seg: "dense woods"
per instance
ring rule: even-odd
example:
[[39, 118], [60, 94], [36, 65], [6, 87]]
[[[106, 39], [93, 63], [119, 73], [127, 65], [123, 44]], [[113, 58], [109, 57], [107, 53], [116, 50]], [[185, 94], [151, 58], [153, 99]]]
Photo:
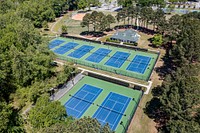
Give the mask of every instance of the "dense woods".
[[169, 40], [171, 43], [171, 40], [175, 40], [176, 44], [172, 45], [168, 48], [167, 53], [165, 57], [165, 63], [163, 67], [157, 69], [160, 71], [164, 71], [164, 81], [162, 85], [157, 87], [153, 89], [153, 94], [154, 96], [152, 100], [148, 102], [145, 110], [149, 117], [154, 119], [158, 124], [158, 128], [160, 132], [180, 132], [187, 133], [200, 132], [199, 114], [200, 94], [200, 82], [199, 78], [200, 72], [199, 58], [200, 58], [199, 52], [200, 46], [199, 40], [200, 38], [200, 34], [198, 33], [200, 30], [199, 23], [200, 25], [199, 17], [199, 13], [192, 13], [181, 16], [177, 15], [173, 16], [165, 23], [169, 25], [169, 28], [164, 31], [165, 35], [165, 39]]

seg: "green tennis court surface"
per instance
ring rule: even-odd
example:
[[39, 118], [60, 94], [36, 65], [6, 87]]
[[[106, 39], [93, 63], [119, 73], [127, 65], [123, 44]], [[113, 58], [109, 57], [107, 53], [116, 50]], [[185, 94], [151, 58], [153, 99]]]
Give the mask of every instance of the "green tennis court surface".
[[73, 117], [76, 118], [81, 118], [85, 116], [89, 116], [97, 119], [101, 124], [102, 125], [106, 125], [104, 124], [108, 123], [111, 129], [117, 133], [121, 133], [125, 132], [127, 127], [128, 127], [137, 107], [139, 102], [142, 95], [142, 91], [135, 90], [108, 82], [87, 76], [86, 76], [81, 80], [66, 94], [60, 99], [61, 104], [65, 106], [68, 115]]
[[77, 40], [66, 38], [58, 38], [53, 40], [49, 43], [49, 48], [56, 54], [57, 54], [60, 59], [72, 62], [97, 69], [103, 70], [121, 75], [127, 76], [147, 81], [149, 78], [153, 69], [159, 54], [147, 52], [143, 52], [138, 50], [129, 50], [129, 49], [113, 47], [113, 46], [99, 44], [85, 41]]

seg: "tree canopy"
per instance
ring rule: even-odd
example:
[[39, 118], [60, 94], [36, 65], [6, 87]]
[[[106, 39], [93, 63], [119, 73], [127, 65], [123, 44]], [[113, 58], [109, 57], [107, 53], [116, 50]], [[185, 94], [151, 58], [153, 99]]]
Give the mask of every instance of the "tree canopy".
[[82, 27], [87, 27], [89, 32], [90, 25], [91, 26], [93, 27], [93, 31], [96, 32], [97, 30], [102, 31], [103, 31], [110, 28], [110, 25], [113, 23], [115, 23], [115, 18], [110, 14], [106, 15], [101, 12], [94, 11], [90, 14], [91, 13], [88, 13], [84, 16], [82, 21], [81, 24]]
[[200, 82], [199, 77], [200, 73], [199, 47], [199, 40], [200, 36], [199, 31], [199, 19], [197, 13], [192, 13], [181, 16], [177, 15], [173, 16], [166, 22], [168, 26], [164, 32], [163, 39], [175, 40], [176, 44], [171, 45], [167, 50], [165, 57], [164, 67], [158, 68], [163, 72], [167, 72], [164, 76], [164, 80], [161, 86], [157, 86], [157, 87], [153, 89], [153, 99], [147, 103], [145, 111], [149, 117], [155, 119], [159, 126], [159, 130], [162, 132], [179, 132], [183, 133], [194, 132], [200, 132], [200, 125], [198, 120], [199, 116], [200, 90]]
[[43, 96], [38, 99], [34, 107], [30, 110], [29, 115], [29, 120], [32, 125], [33, 128], [40, 129], [46, 127], [48, 127], [54, 124], [62, 122], [66, 119], [67, 116], [65, 107], [61, 105], [58, 101], [53, 101], [52, 103], [49, 99], [49, 96]]
[[52, 0], [45, 4], [41, 2], [45, 1], [13, 1], [7, 0], [9, 1], [1, 1], [0, 14], [0, 81], [0, 112], [2, 119], [0, 119], [0, 132], [24, 132], [23, 122], [21, 114], [21, 109], [28, 103], [35, 103], [40, 96], [44, 94], [48, 94], [49, 89], [57, 86], [64, 83], [69, 77], [70, 73], [74, 68], [69, 65], [65, 66], [63, 70], [57, 71], [55, 66], [51, 65], [55, 57], [53, 53], [49, 51], [47, 45], [49, 40], [42, 37], [38, 31], [35, 19], [39, 19], [37, 12], [46, 19], [41, 20], [40, 23], [53, 20], [49, 14], [47, 13], [52, 12], [54, 17], [56, 16], [52, 7], [52, 2], [57, 2]]
[[154, 37], [152, 39], [152, 44], [156, 47], [158, 47], [162, 45], [163, 44], [163, 40], [162, 35], [158, 34], [154, 35]]

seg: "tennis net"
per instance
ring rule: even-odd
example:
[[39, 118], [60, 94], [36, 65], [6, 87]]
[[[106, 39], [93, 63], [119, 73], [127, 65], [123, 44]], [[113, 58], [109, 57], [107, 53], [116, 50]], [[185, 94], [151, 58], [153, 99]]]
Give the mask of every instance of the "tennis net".
[[68, 95], [79, 100], [92, 104], [95, 104], [93, 102], [83, 99], [79, 97], [77, 97], [73, 95], [70, 94]]
[[98, 107], [99, 105], [99, 107], [107, 110], [121, 115], [126, 116], [126, 114], [124, 114], [115, 110], [113, 110], [107, 107], [100, 105], [97, 104]]

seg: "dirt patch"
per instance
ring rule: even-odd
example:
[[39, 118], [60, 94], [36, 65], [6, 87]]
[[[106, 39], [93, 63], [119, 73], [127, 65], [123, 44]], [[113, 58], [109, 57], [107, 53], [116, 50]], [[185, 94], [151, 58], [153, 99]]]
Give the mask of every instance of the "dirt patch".
[[72, 16], [73, 21], [74, 20], [82, 21], [84, 16], [85, 16], [85, 13], [79, 13]]

